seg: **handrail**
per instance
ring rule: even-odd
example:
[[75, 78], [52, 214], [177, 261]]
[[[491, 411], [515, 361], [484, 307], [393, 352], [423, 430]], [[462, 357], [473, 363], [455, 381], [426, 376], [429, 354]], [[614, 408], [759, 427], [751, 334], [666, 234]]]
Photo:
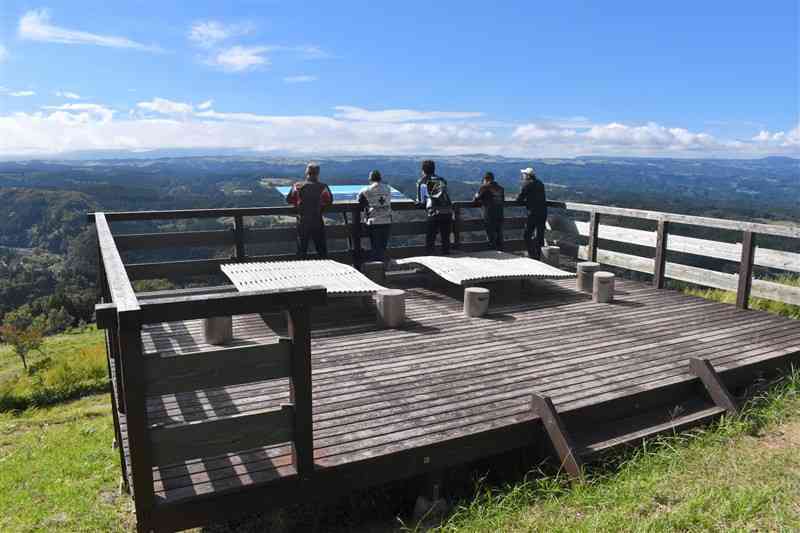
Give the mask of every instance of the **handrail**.
[[789, 225], [785, 226], [715, 218], [645, 210], [588, 204], [569, 202], [565, 202], [566, 210], [581, 211], [626, 217], [669, 222], [681, 224], [692, 225], [739, 231], [750, 231], [754, 233], [800, 239], [800, 225]]
[[97, 231], [99, 248], [111, 298], [116, 307], [117, 313], [123, 313], [140, 310], [139, 304], [120, 255], [104, 213], [95, 213], [95, 223]]

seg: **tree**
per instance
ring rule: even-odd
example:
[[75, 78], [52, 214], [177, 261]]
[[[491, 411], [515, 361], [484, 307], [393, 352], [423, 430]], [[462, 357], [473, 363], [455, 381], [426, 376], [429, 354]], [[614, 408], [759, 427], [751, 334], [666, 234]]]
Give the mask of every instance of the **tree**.
[[0, 337], [5, 342], [11, 345], [12, 348], [21, 359], [25, 372], [28, 373], [29, 369], [27, 362], [27, 357], [30, 352], [39, 350], [43, 341], [43, 327], [40, 322], [34, 322], [24, 326], [17, 325], [12, 321], [6, 320], [0, 328]]

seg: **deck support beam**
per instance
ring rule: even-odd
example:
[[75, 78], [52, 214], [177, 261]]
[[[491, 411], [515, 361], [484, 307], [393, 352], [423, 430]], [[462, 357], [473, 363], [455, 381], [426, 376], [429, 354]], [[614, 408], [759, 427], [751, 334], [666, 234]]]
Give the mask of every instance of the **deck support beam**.
[[701, 358], [692, 358], [689, 360], [691, 372], [700, 379], [714, 402], [717, 406], [726, 410], [730, 414], [736, 414], [738, 411], [735, 400], [728, 390], [721, 378], [709, 360]]
[[599, 230], [600, 214], [595, 211], [590, 212], [588, 243], [588, 255], [587, 260], [591, 262], [596, 262], [599, 243]]
[[290, 307], [286, 312], [288, 327], [288, 333], [292, 340], [291, 359], [291, 400], [294, 406], [295, 413], [294, 442], [295, 462], [299, 476], [304, 479], [308, 479], [314, 471], [312, 413], [312, 387], [311, 366], [310, 309], [307, 305], [298, 307]]
[[665, 273], [667, 250], [668, 244], [669, 222], [662, 219], [658, 221], [657, 236], [657, 241], [655, 249], [654, 271], [653, 286], [659, 289], [663, 289], [665, 284]]
[[749, 300], [751, 291], [755, 244], [755, 238], [752, 231], [743, 231], [742, 252], [739, 269], [738, 287], [736, 297], [736, 306], [742, 309], [747, 309], [749, 305]]
[[583, 464], [576, 452], [576, 448], [561, 417], [556, 410], [550, 396], [533, 393], [532, 397], [531, 406], [534, 413], [539, 416], [556, 452], [559, 456], [562, 468], [573, 478], [581, 478], [583, 474]]

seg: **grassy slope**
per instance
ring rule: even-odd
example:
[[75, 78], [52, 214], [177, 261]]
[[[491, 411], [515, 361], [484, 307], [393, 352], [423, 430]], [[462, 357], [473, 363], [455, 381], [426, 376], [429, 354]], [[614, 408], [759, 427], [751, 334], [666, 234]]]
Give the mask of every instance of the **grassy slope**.
[[459, 508], [439, 530], [443, 532], [502, 531], [800, 531], [800, 373], [750, 407], [743, 418], [724, 421], [709, 430], [668, 438], [638, 449], [615, 465], [596, 471], [584, 482], [569, 486], [557, 477], [547, 477], [495, 491], [485, 489], [471, 502]]

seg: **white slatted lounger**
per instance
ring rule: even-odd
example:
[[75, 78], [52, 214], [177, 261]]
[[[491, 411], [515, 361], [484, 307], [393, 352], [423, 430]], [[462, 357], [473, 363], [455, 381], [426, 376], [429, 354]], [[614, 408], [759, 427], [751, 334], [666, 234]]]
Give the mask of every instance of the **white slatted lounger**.
[[554, 267], [543, 262], [503, 252], [493, 251], [486, 251], [466, 254], [459, 254], [448, 256], [420, 256], [397, 260], [397, 265], [417, 265], [425, 268], [453, 284], [464, 286], [484, 282], [519, 279], [559, 279], [575, 277], [575, 274]]
[[233, 283], [239, 291], [274, 290], [299, 288], [313, 286], [325, 286], [330, 297], [368, 296], [386, 288], [377, 284], [352, 267], [332, 260], [300, 260], [295, 261], [254, 262], [227, 264], [221, 266], [222, 271]]

